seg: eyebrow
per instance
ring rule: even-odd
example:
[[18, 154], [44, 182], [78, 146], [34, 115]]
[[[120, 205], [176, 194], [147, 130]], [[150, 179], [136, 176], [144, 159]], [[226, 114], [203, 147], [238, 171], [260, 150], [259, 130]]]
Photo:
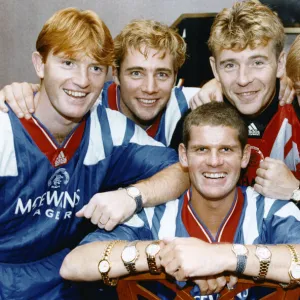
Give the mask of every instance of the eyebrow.
[[[135, 71], [137, 70], [142, 71], [146, 70], [145, 68], [138, 66], [134, 66], [129, 68], [128, 68], [124, 71]], [[154, 70], [156, 71], [154, 72], [165, 72], [172, 73], [172, 70], [168, 68], [158, 68]]]

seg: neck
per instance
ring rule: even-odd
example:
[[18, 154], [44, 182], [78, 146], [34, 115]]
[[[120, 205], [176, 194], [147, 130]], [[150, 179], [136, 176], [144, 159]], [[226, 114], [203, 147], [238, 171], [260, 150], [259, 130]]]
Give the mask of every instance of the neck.
[[231, 207], [234, 200], [235, 200], [236, 188], [232, 191], [225, 197], [221, 199], [209, 199], [202, 196], [196, 189], [192, 187], [192, 194], [191, 203], [194, 209], [198, 216], [208, 229], [213, 236], [215, 237], [221, 224], [226, 216]]
[[38, 103], [35, 114], [39, 120], [50, 132], [56, 140], [59, 143], [63, 142], [66, 137], [78, 123], [68, 119], [63, 116], [55, 109], [51, 103], [43, 86], [41, 86], [40, 92], [36, 94], [34, 99], [35, 103]]

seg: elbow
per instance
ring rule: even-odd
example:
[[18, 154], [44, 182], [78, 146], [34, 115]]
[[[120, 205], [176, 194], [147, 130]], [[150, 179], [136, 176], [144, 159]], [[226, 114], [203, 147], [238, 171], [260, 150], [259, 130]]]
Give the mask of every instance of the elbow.
[[76, 273], [77, 275], [76, 264], [75, 266], [74, 261], [72, 258], [72, 252], [65, 257], [60, 269], [60, 276], [65, 279], [70, 280], [77, 280], [80, 278], [77, 278]]

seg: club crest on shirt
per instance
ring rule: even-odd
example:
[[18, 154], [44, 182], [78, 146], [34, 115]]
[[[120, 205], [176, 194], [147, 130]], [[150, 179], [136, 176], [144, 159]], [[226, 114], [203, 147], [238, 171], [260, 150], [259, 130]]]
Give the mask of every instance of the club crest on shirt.
[[65, 168], [61, 168], [56, 171], [55, 172], [48, 181], [48, 187], [50, 187], [56, 189], [60, 188], [61, 186], [61, 184], [67, 185], [69, 181], [70, 177], [68, 173]]

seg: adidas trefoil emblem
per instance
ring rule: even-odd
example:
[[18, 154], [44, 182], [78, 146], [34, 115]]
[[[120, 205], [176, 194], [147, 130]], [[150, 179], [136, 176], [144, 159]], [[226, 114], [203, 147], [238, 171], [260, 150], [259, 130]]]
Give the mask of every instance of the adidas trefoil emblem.
[[251, 123], [248, 127], [248, 135], [251, 136], [260, 136], [260, 132], [257, 128], [254, 123]]
[[64, 154], [62, 150], [57, 157], [55, 161], [55, 167], [59, 166], [60, 165], [65, 164], [67, 161], [67, 159]]

